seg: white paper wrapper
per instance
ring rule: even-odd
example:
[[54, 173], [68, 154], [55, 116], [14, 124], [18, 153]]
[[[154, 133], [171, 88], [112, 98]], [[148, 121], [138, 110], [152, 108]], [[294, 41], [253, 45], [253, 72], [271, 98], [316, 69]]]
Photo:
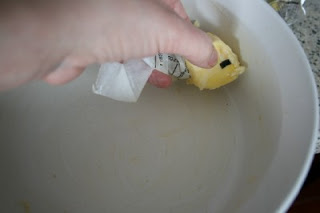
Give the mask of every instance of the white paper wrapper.
[[190, 76], [185, 64], [185, 60], [180, 56], [175, 55], [171, 54], [162, 54], [160, 53], [155, 56], [142, 59], [138, 60], [130, 60], [123, 64], [115, 62], [111, 63], [102, 64], [99, 71], [97, 79], [93, 87], [93, 92], [97, 94], [111, 98], [118, 101], [131, 102], [136, 102], [138, 99], [145, 85], [153, 70], [155, 69], [164, 73], [174, 76], [179, 79], [186, 79], [190, 77]]

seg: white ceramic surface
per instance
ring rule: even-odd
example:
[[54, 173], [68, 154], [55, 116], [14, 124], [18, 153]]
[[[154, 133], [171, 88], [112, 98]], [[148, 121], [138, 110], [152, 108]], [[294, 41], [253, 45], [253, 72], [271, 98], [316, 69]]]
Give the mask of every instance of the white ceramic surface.
[[212, 31], [225, 40], [237, 53], [241, 53], [241, 59], [248, 68], [247, 72], [237, 81], [221, 89], [201, 92], [195, 88], [179, 82], [166, 91], [147, 86], [137, 104], [116, 102], [91, 93], [91, 86], [97, 74], [95, 66], [90, 67], [79, 79], [64, 87], [51, 87], [41, 83], [36, 83], [0, 94], [0, 169], [0, 212], [53, 212], [79, 213], [86, 212], [130, 213], [141, 212], [165, 213], [240, 212], [284, 212], [295, 197], [304, 179], [313, 155], [318, 119], [316, 91], [311, 71], [304, 53], [290, 30], [277, 14], [264, 1], [250, 0], [208, 0], [199, 1], [185, 0], [184, 4], [192, 19], [199, 20], [204, 30]]

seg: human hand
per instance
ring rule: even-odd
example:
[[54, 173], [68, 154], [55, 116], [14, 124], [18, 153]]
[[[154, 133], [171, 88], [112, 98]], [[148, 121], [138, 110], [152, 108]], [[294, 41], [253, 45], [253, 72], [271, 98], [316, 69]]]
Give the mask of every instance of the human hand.
[[[35, 0], [31, 1], [18, 0], [2, 5], [1, 9], [6, 8], [0, 15], [0, 27], [5, 32], [0, 38], [1, 47], [0, 52], [0, 90], [14, 87], [34, 79], [42, 79], [51, 84], [64, 84], [78, 77], [83, 71], [87, 65], [94, 63], [102, 63], [114, 61], [122, 62], [134, 58], [140, 58], [154, 55], [160, 52], [178, 54], [183, 56], [196, 65], [207, 68], [212, 66], [216, 63], [217, 55], [211, 44], [211, 39], [202, 31], [192, 26], [182, 5], [179, 0], [85, 0], [76, 1], [68, 0], [47, 1]], [[159, 72], [154, 72], [148, 81], [160, 87], [165, 87], [171, 84], [170, 77]]]

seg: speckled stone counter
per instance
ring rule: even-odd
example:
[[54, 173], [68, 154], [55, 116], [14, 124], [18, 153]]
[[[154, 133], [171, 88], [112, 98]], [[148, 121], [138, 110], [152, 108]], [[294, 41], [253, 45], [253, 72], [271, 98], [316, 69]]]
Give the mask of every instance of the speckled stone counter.
[[[304, 7], [306, 11], [306, 17], [302, 20], [295, 23], [290, 26], [293, 31], [302, 45], [308, 58], [317, 84], [318, 92], [320, 95], [320, 56], [319, 58], [320, 52], [320, 0], [306, 0]], [[320, 153], [320, 131], [319, 129], [318, 141], [317, 146], [316, 153]]]

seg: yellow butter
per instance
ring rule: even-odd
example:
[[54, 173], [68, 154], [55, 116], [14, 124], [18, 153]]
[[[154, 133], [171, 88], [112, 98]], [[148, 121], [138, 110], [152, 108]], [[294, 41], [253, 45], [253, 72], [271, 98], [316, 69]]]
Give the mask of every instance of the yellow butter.
[[218, 53], [218, 60], [217, 64], [213, 67], [209, 69], [204, 69], [192, 64], [186, 60], [186, 65], [190, 73], [191, 77], [187, 81], [188, 84], [192, 84], [196, 86], [201, 90], [206, 89], [214, 89], [218, 88], [235, 80], [241, 74], [245, 71], [245, 67], [241, 66], [239, 61], [237, 55], [233, 53], [230, 47], [223, 42], [220, 38], [216, 36], [211, 33], [207, 33], [211, 38], [213, 42], [212, 43]]

